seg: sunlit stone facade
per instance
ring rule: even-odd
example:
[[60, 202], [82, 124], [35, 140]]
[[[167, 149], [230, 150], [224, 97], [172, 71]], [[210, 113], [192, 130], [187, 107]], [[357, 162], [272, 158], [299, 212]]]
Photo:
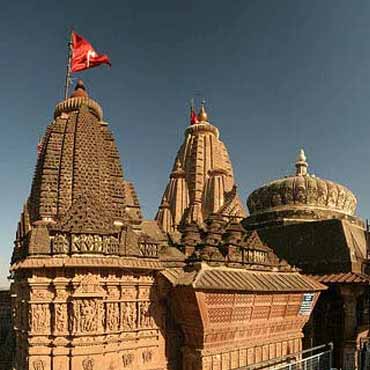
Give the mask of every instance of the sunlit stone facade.
[[199, 122], [186, 129], [186, 142], [180, 150], [156, 221], [144, 220], [133, 184], [124, 179], [118, 152], [100, 105], [89, 97], [83, 84], [80, 80], [71, 96], [56, 106], [54, 117], [43, 137], [30, 195], [24, 206], [19, 224], [11, 263], [13, 328], [16, 342], [13, 364], [14, 370], [218, 370], [230, 370], [298, 352], [302, 347], [302, 330], [324, 286], [279, 259], [255, 232], [249, 232], [239, 223], [245, 214], [236, 191], [230, 160], [216, 128], [208, 122], [204, 106], [199, 115]]

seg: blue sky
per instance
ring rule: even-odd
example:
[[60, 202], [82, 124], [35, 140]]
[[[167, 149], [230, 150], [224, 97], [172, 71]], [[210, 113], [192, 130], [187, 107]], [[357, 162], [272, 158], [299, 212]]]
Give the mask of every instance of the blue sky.
[[183, 138], [183, 132], [188, 122], [188, 102], [191, 97], [206, 97], [210, 121], [220, 129], [222, 138], [228, 147], [240, 192], [244, 201], [251, 191], [265, 182], [291, 173], [297, 152], [304, 146], [312, 173], [347, 185], [359, 198], [358, 215], [365, 218], [370, 216], [370, 145], [370, 2], [366, 0], [349, 1], [345, 0], [278, 0], [189, 1], [175, 0], [151, 1], [43, 1], [29, 0], [3, 3], [0, 16], [0, 77], [1, 132], [0, 139], [0, 286], [5, 285], [16, 226], [23, 203], [29, 193], [36, 159], [36, 146], [39, 138], [52, 118], [54, 106], [62, 97], [66, 57], [66, 42], [70, 25], [90, 41], [98, 51], [110, 54], [113, 68], [100, 67], [77, 75], [83, 78], [91, 96], [102, 104], [105, 117], [115, 135], [127, 178], [134, 182], [146, 217], [152, 219], [159, 203], [176, 152]]

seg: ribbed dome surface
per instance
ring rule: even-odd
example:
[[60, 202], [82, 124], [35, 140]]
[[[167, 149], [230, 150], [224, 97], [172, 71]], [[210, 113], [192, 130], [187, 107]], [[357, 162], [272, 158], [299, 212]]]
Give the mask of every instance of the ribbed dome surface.
[[317, 209], [337, 212], [348, 215], [354, 215], [356, 208], [357, 200], [353, 193], [346, 187], [336, 183], [308, 174], [307, 170], [308, 164], [302, 150], [296, 163], [297, 172], [295, 176], [290, 176], [273, 181], [259, 188], [250, 194], [248, 198], [247, 203], [251, 216], [258, 214], [275, 211], [282, 211], [297, 208], [302, 208]]

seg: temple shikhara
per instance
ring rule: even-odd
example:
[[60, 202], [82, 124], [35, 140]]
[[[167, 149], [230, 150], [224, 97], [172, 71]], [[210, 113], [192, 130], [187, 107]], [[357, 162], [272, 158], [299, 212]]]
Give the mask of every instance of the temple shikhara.
[[305, 348], [330, 342], [334, 343], [334, 366], [349, 369], [357, 369], [360, 339], [368, 336], [369, 318], [368, 232], [364, 222], [356, 216], [356, 197], [347, 187], [310, 175], [304, 150], [299, 153], [293, 175], [262, 186], [247, 198], [248, 213], [239, 195], [229, 154], [216, 125], [210, 122], [203, 102], [195, 120], [185, 129], [184, 140], [174, 158], [174, 163], [154, 220], [144, 220], [135, 185], [125, 177], [111, 127], [104, 119], [102, 106], [90, 97], [82, 81], [78, 81], [74, 91], [68, 98], [56, 105], [53, 118], [42, 139], [30, 193], [20, 216], [11, 264], [11, 290], [0, 292], [0, 369], [29, 370], [221, 370], [271, 368], [279, 359], [297, 356]]

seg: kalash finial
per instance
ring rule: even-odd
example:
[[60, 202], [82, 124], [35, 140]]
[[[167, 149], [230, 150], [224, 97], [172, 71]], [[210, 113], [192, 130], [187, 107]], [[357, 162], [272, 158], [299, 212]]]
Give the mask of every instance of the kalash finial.
[[298, 155], [297, 160], [295, 164], [296, 168], [296, 176], [305, 176], [308, 174], [307, 167], [308, 169], [308, 164], [306, 161], [306, 157], [303, 149], [301, 149]]
[[85, 97], [89, 96], [87, 94], [86, 88], [84, 82], [80, 79], [78, 79], [78, 80], [75, 87], [74, 91], [71, 95], [71, 97]]
[[200, 122], [208, 122], [208, 117], [207, 113], [205, 109], [205, 102], [206, 104], [205, 100], [202, 100], [201, 105], [200, 111], [198, 115], [198, 118]]

